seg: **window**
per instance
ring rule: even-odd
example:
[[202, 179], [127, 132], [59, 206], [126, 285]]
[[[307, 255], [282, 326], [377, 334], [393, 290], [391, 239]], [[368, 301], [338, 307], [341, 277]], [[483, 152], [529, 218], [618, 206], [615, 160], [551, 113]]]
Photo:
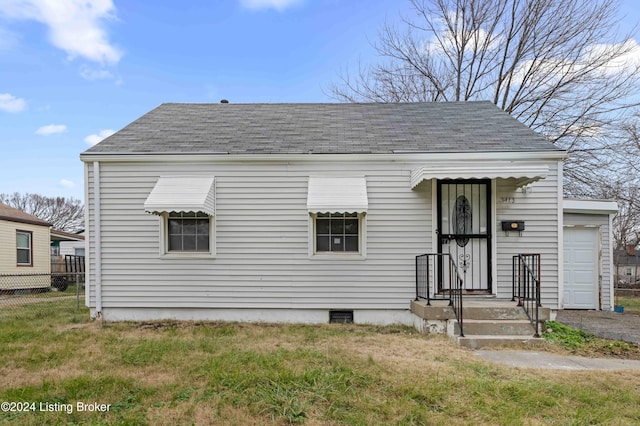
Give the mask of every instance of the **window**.
[[167, 219], [167, 252], [199, 252], [210, 253], [210, 216], [202, 212], [194, 213], [181, 212], [179, 213], [169, 213]]
[[19, 266], [33, 266], [32, 251], [32, 232], [26, 231], [16, 231], [17, 264]]
[[359, 252], [359, 221], [357, 213], [318, 213], [316, 219], [316, 252]]
[[309, 254], [310, 258], [321, 260], [334, 260], [339, 257], [351, 260], [364, 260], [366, 256], [366, 216], [368, 208], [368, 201], [366, 181], [365, 176], [311, 176], [308, 181], [307, 204], [307, 210], [309, 214]]
[[85, 248], [75, 248], [74, 250], [74, 254], [75, 256], [79, 256], [81, 257], [85, 256]]

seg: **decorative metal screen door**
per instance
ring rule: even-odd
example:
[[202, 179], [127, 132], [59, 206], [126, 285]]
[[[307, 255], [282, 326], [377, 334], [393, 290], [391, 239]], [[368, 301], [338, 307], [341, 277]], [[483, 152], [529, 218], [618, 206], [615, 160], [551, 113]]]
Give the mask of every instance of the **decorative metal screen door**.
[[[463, 282], [463, 289], [468, 292], [491, 292], [491, 286], [491, 252], [490, 248], [491, 230], [491, 191], [490, 180], [443, 180], [438, 182], [438, 252], [443, 253], [449, 253], [455, 262]], [[442, 283], [448, 282], [448, 277], [441, 276], [439, 290], [442, 291]], [[447, 268], [441, 268], [443, 274], [448, 274]]]

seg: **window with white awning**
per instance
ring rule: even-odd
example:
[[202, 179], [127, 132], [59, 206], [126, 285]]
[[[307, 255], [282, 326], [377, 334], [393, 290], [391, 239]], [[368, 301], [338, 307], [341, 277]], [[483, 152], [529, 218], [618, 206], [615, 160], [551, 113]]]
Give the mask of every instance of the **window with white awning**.
[[162, 221], [160, 241], [161, 241], [160, 256], [166, 256], [205, 255], [210, 256], [215, 253], [214, 224], [213, 218], [215, 214], [215, 178], [211, 176], [162, 176], [158, 180], [144, 203], [144, 211], [160, 216]]
[[202, 212], [212, 216], [215, 214], [215, 188], [214, 184], [215, 178], [210, 176], [205, 177], [197, 176], [164, 176], [159, 178], [144, 204], [144, 210], [149, 213], [158, 214], [176, 212]]
[[345, 254], [350, 256], [357, 254], [364, 256], [366, 250], [364, 234], [365, 218], [368, 208], [368, 201], [366, 179], [362, 176], [357, 177], [309, 177], [307, 208], [310, 215], [310, 223], [312, 239], [310, 243], [310, 255], [328, 255]]
[[310, 177], [308, 187], [307, 209], [309, 213], [330, 213], [334, 212], [351, 213], [366, 213], [368, 209], [368, 201], [366, 183], [365, 177]]

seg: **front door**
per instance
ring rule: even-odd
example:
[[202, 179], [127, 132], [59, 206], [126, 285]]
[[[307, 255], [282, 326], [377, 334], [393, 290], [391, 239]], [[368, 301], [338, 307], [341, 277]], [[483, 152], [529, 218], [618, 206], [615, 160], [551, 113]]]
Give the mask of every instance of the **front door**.
[[[449, 253], [457, 265], [459, 274], [463, 281], [462, 289], [467, 292], [490, 293], [491, 289], [491, 202], [491, 180], [442, 180], [437, 182], [438, 210], [438, 253]], [[447, 281], [447, 277], [442, 277], [438, 280], [441, 292], [443, 283]]]

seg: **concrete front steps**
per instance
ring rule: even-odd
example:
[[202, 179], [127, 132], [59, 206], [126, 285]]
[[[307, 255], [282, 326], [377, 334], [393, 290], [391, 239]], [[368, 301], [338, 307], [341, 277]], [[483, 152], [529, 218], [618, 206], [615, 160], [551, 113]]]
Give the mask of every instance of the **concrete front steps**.
[[[534, 336], [535, 331], [522, 307], [517, 306], [516, 302], [492, 298], [464, 298], [463, 303], [463, 317], [464, 337], [460, 336], [458, 324], [452, 308], [448, 305], [448, 301], [431, 301], [431, 306], [427, 306], [426, 301], [411, 301], [411, 311], [422, 320], [418, 322], [417, 327], [420, 331], [430, 333], [446, 333], [456, 341], [459, 345], [475, 349], [517, 343], [524, 343], [537, 340]], [[542, 333], [544, 322], [550, 317], [550, 308], [539, 308], [539, 315], [540, 325], [538, 330]]]

